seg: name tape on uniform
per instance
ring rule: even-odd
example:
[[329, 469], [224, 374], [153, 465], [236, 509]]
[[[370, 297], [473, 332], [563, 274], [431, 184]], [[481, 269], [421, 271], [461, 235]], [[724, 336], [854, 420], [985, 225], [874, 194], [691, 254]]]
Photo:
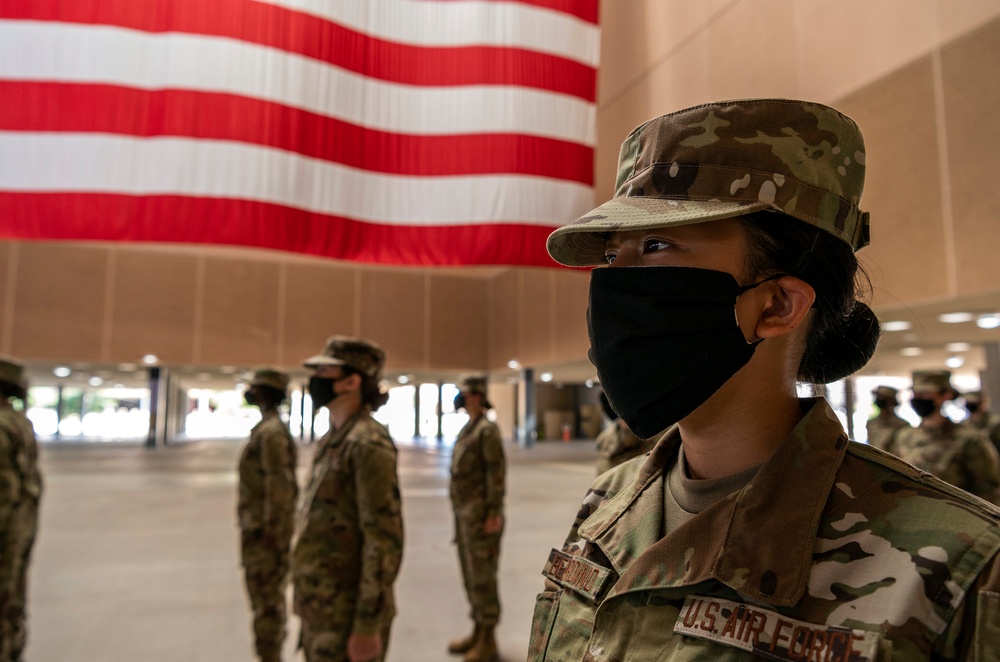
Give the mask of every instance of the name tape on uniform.
[[876, 661], [880, 638], [877, 633], [813, 624], [792, 619], [775, 612], [752, 605], [711, 597], [687, 596], [674, 628], [674, 632], [711, 641], [740, 649], [777, 660], [799, 662], [872, 662]]
[[611, 574], [610, 570], [578, 556], [573, 556], [556, 549], [552, 549], [542, 574], [558, 584], [581, 594], [596, 602], [597, 596], [601, 593]]

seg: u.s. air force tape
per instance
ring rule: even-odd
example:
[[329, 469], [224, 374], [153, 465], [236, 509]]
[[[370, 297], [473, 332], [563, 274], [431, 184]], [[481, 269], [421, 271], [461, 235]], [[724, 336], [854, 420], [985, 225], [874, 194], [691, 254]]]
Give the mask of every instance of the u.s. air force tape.
[[877, 659], [880, 637], [877, 633], [802, 622], [756, 606], [712, 597], [688, 596], [674, 627], [674, 632], [737, 648], [776, 660], [800, 662], [873, 662]]
[[610, 570], [581, 557], [569, 555], [559, 550], [552, 549], [542, 574], [546, 577], [560, 585], [583, 595], [595, 602], [602, 591], [611, 574]]

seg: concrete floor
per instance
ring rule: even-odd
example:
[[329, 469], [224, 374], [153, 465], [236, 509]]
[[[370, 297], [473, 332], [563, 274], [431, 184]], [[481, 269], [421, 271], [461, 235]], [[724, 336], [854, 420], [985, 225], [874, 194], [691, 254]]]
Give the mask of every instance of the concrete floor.
[[[235, 519], [235, 468], [242, 443], [231, 441], [193, 442], [155, 451], [130, 445], [43, 446], [42, 459], [46, 482], [40, 530], [30, 580], [28, 662], [219, 662], [253, 660], [249, 613], [238, 562], [238, 543]], [[447, 487], [450, 446], [400, 444], [399, 466], [407, 541], [402, 568], [396, 584], [397, 608], [388, 660], [406, 662], [452, 660], [444, 650], [448, 640], [466, 633], [470, 624], [454, 547], [450, 544], [452, 527]], [[500, 584], [503, 618], [497, 633], [503, 661], [525, 660], [535, 595], [543, 584], [539, 573], [551, 547], [560, 545], [594, 472], [594, 444], [547, 442], [527, 451], [508, 445], [507, 525], [501, 555]], [[295, 649], [299, 622], [291, 617], [284, 660], [301, 660]], [[300, 484], [305, 478], [312, 449], [305, 447], [300, 452]]]

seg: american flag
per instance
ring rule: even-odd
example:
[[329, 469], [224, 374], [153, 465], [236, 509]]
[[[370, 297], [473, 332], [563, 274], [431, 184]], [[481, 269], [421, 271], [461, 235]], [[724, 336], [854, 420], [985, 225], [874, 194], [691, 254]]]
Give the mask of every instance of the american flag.
[[0, 0], [0, 238], [180, 242], [258, 246], [358, 261], [403, 264], [550, 264], [543, 241], [552, 228], [585, 213], [593, 204], [596, 71], [599, 52], [598, 0]]

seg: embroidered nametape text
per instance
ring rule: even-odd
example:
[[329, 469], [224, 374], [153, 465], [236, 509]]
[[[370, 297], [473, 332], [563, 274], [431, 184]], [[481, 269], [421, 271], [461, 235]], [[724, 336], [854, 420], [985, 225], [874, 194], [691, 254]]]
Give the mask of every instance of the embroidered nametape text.
[[872, 662], [876, 661], [880, 636], [875, 633], [840, 627], [831, 627], [799, 621], [756, 606], [712, 597], [687, 596], [674, 628], [674, 632], [711, 641], [782, 661], [805, 662]]
[[602, 590], [610, 575], [610, 570], [583, 558], [567, 554], [559, 550], [552, 549], [542, 574], [558, 584], [582, 594], [596, 602], [598, 596]]

